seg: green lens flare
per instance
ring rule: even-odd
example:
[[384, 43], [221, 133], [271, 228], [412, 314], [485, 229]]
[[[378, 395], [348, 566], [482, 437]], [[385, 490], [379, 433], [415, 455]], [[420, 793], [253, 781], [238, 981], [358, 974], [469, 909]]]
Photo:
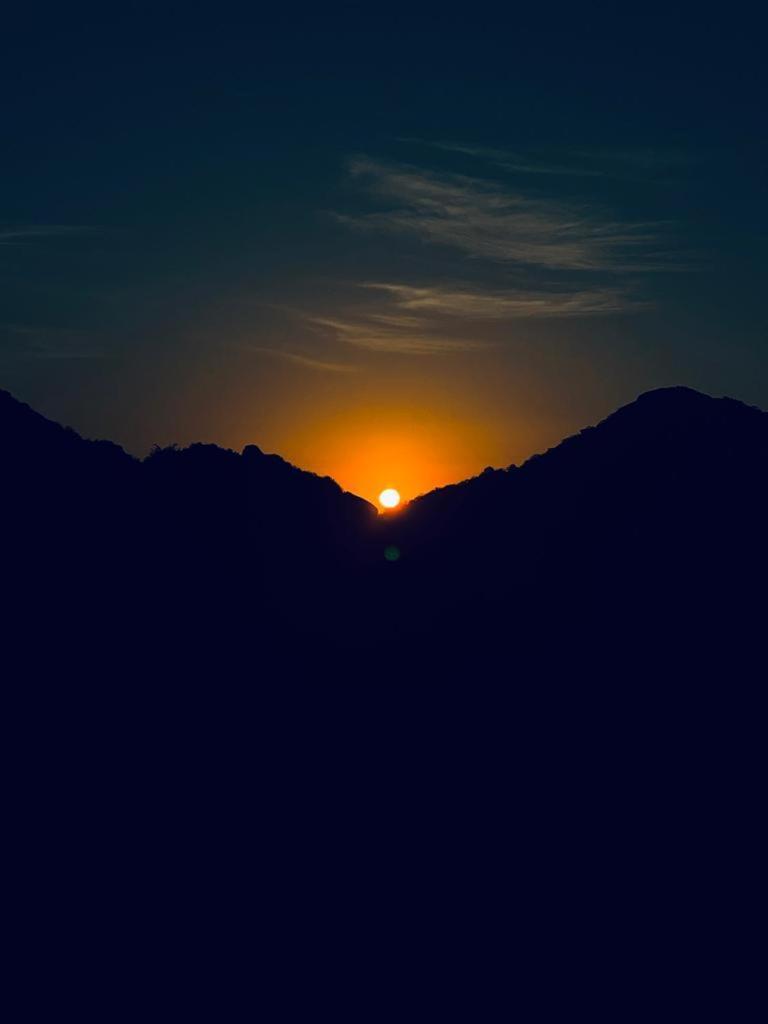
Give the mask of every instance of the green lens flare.
[[384, 555], [385, 559], [391, 562], [397, 561], [400, 557], [400, 551], [398, 547], [394, 545], [389, 545], [385, 548]]

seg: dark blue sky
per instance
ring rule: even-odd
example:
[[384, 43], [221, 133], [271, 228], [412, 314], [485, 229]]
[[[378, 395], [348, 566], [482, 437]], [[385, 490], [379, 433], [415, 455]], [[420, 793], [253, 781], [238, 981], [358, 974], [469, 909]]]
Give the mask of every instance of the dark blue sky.
[[652, 386], [681, 383], [768, 406], [763, 270], [766, 227], [765, 65], [761, 27], [733, 5], [714, 15], [644, 7], [628, 12], [609, 6], [549, 7], [537, 14], [472, 7], [410, 11], [333, 5], [310, 14], [288, 6], [278, 14], [213, 5], [133, 5], [108, 10], [75, 6], [7, 19], [3, 39], [3, 189], [0, 219], [0, 385], [87, 435], [107, 435], [140, 452], [154, 442], [212, 440], [237, 447], [251, 440], [367, 494], [381, 476], [411, 491], [524, 457]]

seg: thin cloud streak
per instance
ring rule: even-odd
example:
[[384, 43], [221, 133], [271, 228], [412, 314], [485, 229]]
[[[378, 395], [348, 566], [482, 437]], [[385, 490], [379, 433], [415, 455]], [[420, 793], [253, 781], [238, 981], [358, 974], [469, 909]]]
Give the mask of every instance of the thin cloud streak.
[[603, 177], [607, 173], [604, 169], [580, 167], [567, 164], [554, 164], [550, 162], [540, 162], [532, 156], [486, 147], [444, 142], [423, 143], [439, 150], [467, 155], [492, 163], [506, 170], [531, 174], [585, 177]]
[[[376, 352], [418, 356], [468, 351], [488, 347], [484, 342], [430, 335], [430, 323], [421, 320], [405, 324], [388, 322], [386, 315], [374, 314], [351, 319], [320, 317], [308, 317], [306, 322], [333, 333], [335, 339], [356, 347]], [[417, 332], [414, 327], [421, 328]]]
[[469, 156], [511, 172], [533, 175], [594, 178], [614, 178], [640, 182], [655, 179], [662, 173], [690, 164], [692, 160], [691, 155], [665, 149], [639, 148], [622, 150], [601, 148], [583, 149], [569, 148], [545, 151], [531, 151], [519, 152], [476, 145], [445, 141], [432, 141], [400, 138], [400, 142], [413, 143], [446, 152]]
[[286, 350], [269, 348], [261, 346], [248, 345], [247, 351], [279, 358], [301, 367], [319, 371], [338, 373], [351, 373], [358, 372], [358, 368], [350, 364], [332, 362], [314, 358], [298, 353]]
[[463, 324], [465, 328], [480, 322], [583, 317], [618, 313], [649, 308], [650, 304], [630, 297], [624, 290], [597, 287], [587, 290], [567, 292], [523, 291], [518, 290], [490, 291], [465, 285], [451, 287], [410, 285], [386, 282], [363, 282], [360, 287], [380, 297], [369, 308], [358, 306], [342, 316], [305, 316], [306, 323], [330, 333], [335, 341], [376, 352], [420, 356], [473, 351], [490, 347], [488, 342], [469, 331], [460, 339], [446, 334], [449, 322]]
[[[389, 294], [397, 308], [442, 316], [461, 317], [469, 319], [503, 320], [512, 319], [576, 317], [618, 313], [651, 308], [651, 303], [631, 298], [624, 290], [603, 288], [569, 292], [517, 291], [494, 292], [465, 288], [417, 287], [401, 284], [369, 282], [362, 287]], [[381, 316], [385, 320], [413, 319]]]
[[86, 226], [74, 225], [33, 225], [11, 228], [0, 228], [0, 245], [12, 245], [27, 239], [57, 237], [76, 234], [84, 234], [91, 233], [94, 229]]
[[396, 205], [386, 212], [340, 217], [341, 221], [356, 228], [415, 236], [422, 241], [456, 249], [472, 257], [548, 271], [596, 271], [619, 272], [667, 269], [666, 261], [659, 262], [657, 250], [662, 243], [659, 223], [636, 223], [607, 220], [589, 206], [573, 206], [526, 196], [486, 180], [455, 174], [437, 174], [402, 165], [390, 165], [367, 159], [353, 160], [350, 172], [375, 195]]

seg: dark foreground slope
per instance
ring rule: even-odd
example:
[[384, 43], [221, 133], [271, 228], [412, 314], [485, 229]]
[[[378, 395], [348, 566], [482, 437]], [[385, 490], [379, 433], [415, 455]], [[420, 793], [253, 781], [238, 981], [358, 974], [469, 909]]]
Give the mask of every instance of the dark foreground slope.
[[[651, 392], [541, 456], [426, 495], [395, 516], [384, 517], [327, 478], [317, 478], [249, 445], [241, 455], [209, 445], [157, 450], [141, 463], [108, 442], [86, 441], [0, 392], [0, 458], [4, 527], [15, 572], [9, 574], [19, 627], [46, 639], [30, 647], [48, 657], [52, 649], [108, 675], [125, 664], [210, 666], [248, 678], [273, 680], [298, 668], [341, 674], [351, 666], [365, 674], [391, 664], [395, 678], [451, 672], [507, 680], [532, 664], [541, 670], [630, 672], [639, 664], [692, 665], [727, 655], [733, 666], [755, 646], [764, 610], [768, 508], [768, 414], [730, 399], [714, 399], [682, 387]], [[395, 562], [382, 557], [394, 545], [401, 553]]]
[[[25, 1006], [44, 993], [90, 1019], [121, 1017], [122, 1006], [157, 1006], [158, 978], [168, 979], [165, 1005], [206, 990], [213, 1017], [242, 1017], [231, 978], [247, 978], [247, 1011], [273, 978], [278, 1019], [301, 1018], [300, 997], [345, 1019], [389, 1018], [414, 1005], [429, 1017], [438, 991], [470, 1017], [497, 1018], [521, 979], [533, 978], [535, 1021], [562, 998], [603, 1020], [647, 1018], [670, 1004], [684, 1017], [698, 994], [724, 1016], [750, 1017], [741, 979], [750, 963], [766, 854], [759, 843], [763, 788], [768, 415], [736, 403], [677, 389], [649, 394], [542, 456], [426, 496], [388, 519], [337, 487], [250, 447], [241, 455], [209, 446], [159, 451], [140, 463], [109, 443], [85, 441], [0, 393], [3, 583], [0, 713], [7, 784], [4, 805], [7, 905], [15, 895], [21, 911], [8, 919], [12, 953], [22, 950]], [[413, 1001], [414, 970], [430, 990]], [[382, 557], [395, 544], [399, 560]]]

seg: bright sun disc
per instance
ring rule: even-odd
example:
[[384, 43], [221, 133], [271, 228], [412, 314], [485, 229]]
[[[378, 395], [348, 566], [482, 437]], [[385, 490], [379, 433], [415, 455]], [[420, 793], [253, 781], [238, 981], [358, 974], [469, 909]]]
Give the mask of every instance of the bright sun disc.
[[387, 488], [380, 493], [379, 497], [379, 501], [382, 507], [389, 509], [395, 508], [400, 502], [400, 493], [395, 489], [391, 488]]

